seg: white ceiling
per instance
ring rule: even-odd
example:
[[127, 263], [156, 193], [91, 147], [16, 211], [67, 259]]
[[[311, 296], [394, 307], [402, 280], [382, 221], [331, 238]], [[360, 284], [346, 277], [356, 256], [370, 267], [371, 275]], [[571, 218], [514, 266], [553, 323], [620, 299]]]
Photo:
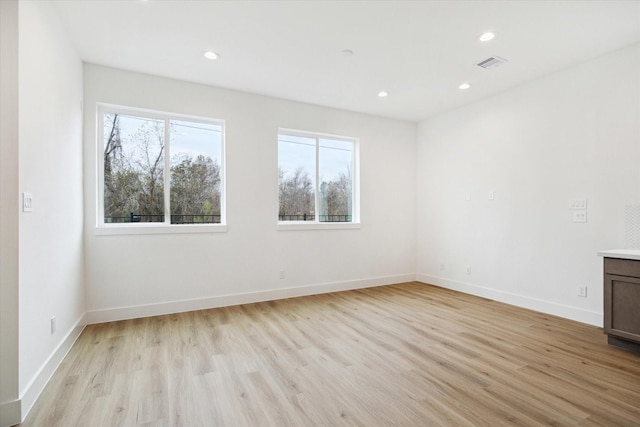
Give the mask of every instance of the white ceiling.
[[[73, 0], [53, 2], [82, 59], [87, 62], [331, 107], [414, 121], [500, 92], [519, 84], [640, 41], [640, 1], [224, 1], [112, 0], [108, 1]], [[485, 70], [474, 65], [492, 55], [504, 57], [509, 62], [497, 69]], [[476, 37], [489, 29], [497, 34], [493, 41], [482, 43]], [[203, 54], [208, 49], [220, 54], [220, 60], [205, 60]], [[464, 81], [472, 82], [472, 88], [462, 92], [457, 86]], [[387, 98], [379, 98], [377, 94], [381, 89], [390, 92]], [[340, 53], [347, 48], [355, 53], [348, 57]]]

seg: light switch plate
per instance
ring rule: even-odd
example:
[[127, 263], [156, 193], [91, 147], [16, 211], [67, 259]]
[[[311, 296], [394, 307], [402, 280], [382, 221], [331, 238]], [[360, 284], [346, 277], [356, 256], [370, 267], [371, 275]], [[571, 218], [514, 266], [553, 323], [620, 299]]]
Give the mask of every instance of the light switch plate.
[[576, 198], [574, 199], [570, 199], [569, 204], [569, 209], [576, 210], [583, 210], [587, 209], [587, 199], [585, 198]]
[[576, 223], [586, 223], [587, 221], [587, 212], [585, 211], [574, 211], [573, 214], [573, 222]]
[[22, 206], [23, 208], [23, 212], [32, 212], [33, 210], [33, 195], [30, 193], [24, 192], [23, 195], [23, 202]]

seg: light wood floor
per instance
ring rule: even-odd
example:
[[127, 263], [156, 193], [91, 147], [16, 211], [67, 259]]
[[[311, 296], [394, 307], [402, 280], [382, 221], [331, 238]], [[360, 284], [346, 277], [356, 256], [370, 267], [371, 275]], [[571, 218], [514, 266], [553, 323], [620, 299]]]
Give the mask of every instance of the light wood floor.
[[87, 326], [22, 426], [393, 426], [573, 425], [640, 426], [640, 357], [606, 345], [602, 329], [419, 283], [407, 283], [375, 288]]

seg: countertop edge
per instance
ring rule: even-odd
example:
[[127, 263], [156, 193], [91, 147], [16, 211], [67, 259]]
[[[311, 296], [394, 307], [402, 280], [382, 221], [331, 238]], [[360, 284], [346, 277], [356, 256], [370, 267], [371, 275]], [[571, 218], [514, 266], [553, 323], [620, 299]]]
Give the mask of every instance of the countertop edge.
[[608, 258], [613, 258], [635, 260], [640, 260], [640, 250], [636, 249], [616, 249], [612, 250], [608, 250], [600, 251], [596, 255]]

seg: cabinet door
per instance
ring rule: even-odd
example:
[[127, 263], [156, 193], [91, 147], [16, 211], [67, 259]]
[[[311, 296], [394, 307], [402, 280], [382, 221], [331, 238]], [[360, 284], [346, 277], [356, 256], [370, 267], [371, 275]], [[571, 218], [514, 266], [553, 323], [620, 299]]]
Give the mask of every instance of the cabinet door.
[[604, 332], [608, 334], [640, 343], [640, 278], [605, 274], [604, 277]]

